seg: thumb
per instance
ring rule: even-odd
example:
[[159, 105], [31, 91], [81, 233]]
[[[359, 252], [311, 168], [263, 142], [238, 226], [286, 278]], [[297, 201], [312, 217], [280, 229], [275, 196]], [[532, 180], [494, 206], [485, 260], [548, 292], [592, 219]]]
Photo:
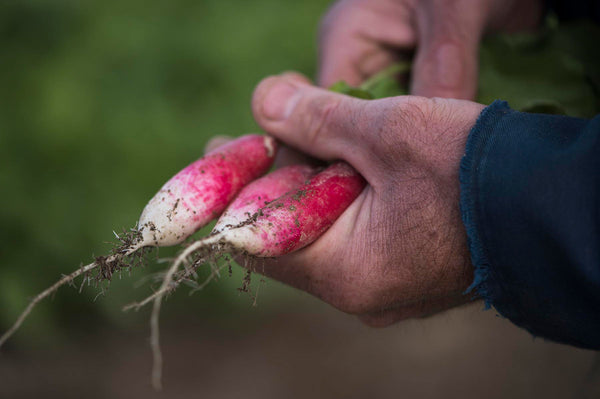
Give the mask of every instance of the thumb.
[[459, 12], [450, 8], [449, 2], [430, 9], [421, 15], [419, 27], [419, 42], [413, 70], [411, 93], [427, 97], [441, 97], [473, 100], [476, 94], [477, 86], [478, 60], [478, 51], [481, 34], [481, 28], [477, 17], [471, 17], [471, 12]]
[[352, 154], [362, 151], [358, 140], [361, 129], [358, 116], [367, 102], [313, 86], [304, 80], [298, 79], [297, 75], [285, 74], [264, 79], [254, 91], [252, 102], [253, 113], [257, 122], [265, 131], [289, 145], [315, 157], [328, 160], [337, 159], [344, 159], [352, 163]]

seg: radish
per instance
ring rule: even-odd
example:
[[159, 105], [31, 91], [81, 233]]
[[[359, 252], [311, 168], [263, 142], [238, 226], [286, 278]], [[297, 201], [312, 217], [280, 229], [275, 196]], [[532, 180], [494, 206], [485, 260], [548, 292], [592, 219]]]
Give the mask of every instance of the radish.
[[53, 285], [32, 299], [24, 311], [10, 329], [0, 337], [0, 348], [20, 326], [36, 304], [54, 292], [61, 286], [81, 275], [86, 275], [91, 271], [99, 267], [98, 280], [110, 279], [114, 272], [130, 265], [126, 259], [144, 247], [170, 246], [180, 243], [196, 231], [221, 214], [228, 204], [241, 189], [250, 182], [265, 173], [272, 165], [276, 150], [276, 142], [272, 137], [257, 135], [245, 135], [218, 148], [186, 167], [167, 182], [149, 202], [142, 212], [136, 229], [122, 237], [117, 236], [124, 244], [114, 250], [111, 256], [96, 258], [95, 262], [82, 267], [69, 275], [62, 278]]
[[293, 165], [278, 169], [251, 183], [242, 190], [221, 216], [213, 229], [213, 234], [236, 226], [245, 221], [270, 202], [276, 199], [290, 191], [297, 188], [304, 183], [317, 172], [316, 168], [311, 167], [307, 165]]
[[[276, 149], [276, 142], [272, 138], [256, 135], [247, 135], [218, 148], [184, 169], [167, 182], [145, 207], [135, 229], [121, 237], [114, 233], [123, 244], [106, 257], [97, 257], [95, 261], [62, 278], [53, 285], [32, 299], [15, 323], [0, 339], [0, 348], [20, 326], [36, 304], [80, 275], [86, 276], [95, 269], [99, 269], [97, 280], [110, 280], [114, 272], [132, 265], [126, 261], [144, 248], [177, 245], [220, 214], [240, 189], [266, 171], [272, 164]], [[249, 211], [240, 203], [229, 210], [228, 214], [207, 239], [196, 242], [186, 249], [173, 264], [174, 269], [196, 250], [219, 243], [220, 250], [216, 253], [223, 253], [224, 248], [241, 250], [247, 254], [259, 256], [276, 256], [287, 253], [307, 245], [324, 232], [352, 201], [365, 184], [362, 179], [350, 166], [343, 164], [335, 164], [318, 176], [303, 189], [298, 190], [292, 197], [286, 196], [264, 208], [248, 221], [232, 229], [233, 224]], [[377, 87], [388, 85], [394, 75], [409, 68], [408, 64], [398, 64], [385, 70], [371, 78], [358, 88], [354, 88], [341, 81], [333, 85], [329, 90], [365, 99], [382, 97], [373, 94]], [[276, 179], [270, 183], [266, 180], [261, 198], [276, 197], [277, 187]], [[163, 287], [160, 291], [166, 291], [170, 287]], [[288, 171], [288, 179], [294, 173]], [[259, 193], [263, 188], [255, 186]]]
[[[293, 165], [278, 169], [252, 182], [242, 189], [218, 220], [209, 239], [217, 234], [231, 230], [245, 223], [264, 207], [274, 200], [289, 192], [298, 188], [317, 173], [317, 169], [306, 165]], [[174, 289], [171, 285], [172, 279], [179, 266], [188, 256], [197, 251], [203, 246], [204, 240], [198, 240], [181, 253], [178, 262], [174, 262], [171, 268], [167, 273], [162, 287], [150, 296], [142, 301], [126, 305], [122, 310], [138, 309], [158, 297]], [[210, 250], [211, 245], [205, 245], [204, 249], [209, 248], [202, 256], [193, 262], [198, 265], [208, 257], [218, 256], [222, 253], [212, 254]], [[187, 272], [177, 281], [176, 286], [191, 273]]]
[[[352, 167], [342, 161], [330, 166], [303, 183], [305, 175], [313, 173], [309, 167], [298, 168], [294, 166], [280, 169], [252, 183], [241, 192], [239, 197], [234, 200], [217, 223], [210, 236], [196, 241], [187, 247], [174, 261], [166, 276], [160, 289], [142, 301], [128, 305], [123, 309], [139, 308], [160, 297], [172, 289], [171, 285], [172, 279], [180, 265], [196, 252], [197, 258], [191, 263], [196, 266], [210, 258], [214, 258], [228, 252], [238, 252], [245, 255], [260, 257], [274, 257], [283, 255], [305, 247], [322, 235], [357, 197], [365, 186], [365, 181]], [[282, 192], [285, 194], [273, 201], [261, 199], [275, 197]], [[283, 189], [291, 187], [294, 181], [298, 183], [296, 188], [288, 191]], [[287, 178], [283, 183], [274, 177]], [[264, 206], [260, 207], [262, 201]]]
[[228, 204], [241, 189], [250, 182], [263, 174], [271, 167], [275, 153], [275, 140], [267, 136], [247, 135], [226, 144], [209, 153], [204, 157], [185, 168], [168, 181], [149, 202], [144, 209], [139, 220], [139, 231], [141, 238], [137, 246], [168, 246], [179, 244], [196, 231], [221, 214]]
[[296, 189], [263, 207], [249, 219], [233, 228], [216, 233], [203, 240], [206, 244], [213, 243], [223, 247], [242, 251], [247, 254], [262, 257], [272, 257], [284, 255], [307, 246], [323, 234], [337, 219], [363, 190], [366, 181], [350, 166], [342, 161], [330, 166]]
[[[280, 256], [305, 247], [321, 236], [337, 219], [362, 191], [366, 183], [362, 176], [346, 163], [340, 162], [332, 165], [306, 181], [304, 180], [315, 172], [309, 167], [294, 166], [280, 169], [248, 185], [232, 203], [217, 223], [212, 234], [191, 244], [177, 257], [167, 272], [159, 290], [139, 303], [134, 303], [126, 306], [125, 310], [132, 308], [137, 309], [154, 300], [151, 318], [151, 343], [154, 361], [152, 382], [156, 390], [161, 388], [162, 358], [159, 341], [159, 317], [162, 300], [165, 294], [176, 288], [178, 284], [193, 272], [193, 267], [185, 272], [181, 278], [173, 284], [173, 278], [178, 269], [194, 252], [198, 256], [192, 261], [193, 266], [228, 252], [236, 252], [246, 255], [261, 257], [271, 257]], [[273, 202], [269, 200], [285, 193]]]
[[[160, 390], [162, 359], [159, 344], [158, 319], [163, 296], [172, 289], [171, 284], [179, 266], [195, 253], [197, 257], [192, 264], [196, 266], [208, 258], [214, 258], [227, 252], [237, 252], [248, 256], [271, 257], [283, 255], [307, 246], [328, 229], [362, 191], [366, 181], [347, 163], [339, 162], [318, 173], [309, 166], [294, 166], [281, 169], [247, 186], [226, 211], [210, 236], [192, 243], [177, 257], [165, 275], [161, 288], [146, 300], [129, 306], [138, 308], [154, 299], [154, 305], [151, 318], [151, 342], [154, 360], [153, 385]], [[116, 270], [129, 266], [124, 260], [138, 250], [150, 246], [166, 246], [180, 243], [223, 211], [237, 192], [269, 168], [275, 155], [275, 141], [268, 137], [246, 136], [221, 147], [185, 168], [165, 184], [142, 211], [137, 230], [121, 239], [125, 243], [108, 257], [103, 257], [65, 277], [33, 299], [12, 328], [0, 338], [0, 346], [15, 332], [35, 305], [64, 284], [99, 267], [100, 279], [109, 279]], [[187, 269], [179, 281], [191, 273]]]
[[[63, 286], [82, 274], [86, 280], [90, 270], [99, 269], [97, 280], [110, 280], [114, 272], [132, 265], [127, 262], [142, 249], [180, 244], [196, 231], [221, 214], [239, 191], [240, 193], [218, 221], [210, 236], [192, 243], [175, 259], [166, 274], [159, 290], [144, 300], [125, 307], [137, 309], [154, 300], [151, 321], [151, 342], [154, 360], [153, 385], [159, 390], [162, 370], [162, 356], [160, 351], [158, 321], [162, 298], [193, 272], [204, 260], [213, 259], [228, 252], [259, 257], [274, 257], [287, 254], [309, 245], [322, 235], [348, 207], [362, 191], [366, 182], [352, 167], [343, 162], [335, 163], [319, 173], [312, 167], [297, 165], [280, 169], [248, 185], [271, 167], [276, 151], [276, 140], [265, 136], [247, 135], [220, 147], [185, 168], [166, 183], [144, 208], [136, 228], [118, 239], [123, 243], [109, 257], [102, 257], [66, 276], [31, 300], [27, 307], [14, 324], [0, 339], [0, 348], [20, 326], [36, 304]], [[332, 90], [363, 98], [372, 98], [369, 93], [340, 84]], [[190, 266], [172, 283], [179, 267], [195, 254]]]
[[[213, 230], [213, 235], [221, 232], [225, 232], [243, 223], [268, 203], [286, 193], [298, 187], [316, 173], [316, 169], [305, 165], [294, 165], [279, 169], [263, 177], [252, 182], [241, 190], [239, 194], [219, 219]], [[159, 316], [163, 297], [178, 286], [180, 282], [189, 277], [194, 271], [194, 267], [187, 269], [180, 278], [173, 282], [174, 277], [179, 267], [191, 253], [199, 250], [198, 245], [203, 240], [199, 240], [182, 253], [165, 274], [161, 287], [155, 293], [139, 303], [135, 303], [125, 306], [124, 311], [133, 308], [137, 309], [154, 300], [153, 310], [151, 317], [151, 344], [153, 355], [153, 362], [152, 383], [157, 390], [161, 390], [162, 360], [159, 339]], [[208, 245], [203, 247], [204, 253], [194, 260], [193, 264], [198, 265], [208, 258], [215, 258], [224, 252], [220, 251], [212, 252], [212, 246]], [[213, 275], [203, 284], [205, 284], [211, 279]]]

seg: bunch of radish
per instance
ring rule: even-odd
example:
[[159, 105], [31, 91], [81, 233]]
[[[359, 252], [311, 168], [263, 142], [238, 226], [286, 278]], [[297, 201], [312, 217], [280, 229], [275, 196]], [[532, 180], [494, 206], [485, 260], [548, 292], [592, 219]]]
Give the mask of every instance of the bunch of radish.
[[[148, 203], [141, 214], [136, 228], [123, 239], [124, 244], [107, 257], [102, 257], [64, 277], [32, 300], [13, 326], [0, 339], [0, 347], [16, 331], [36, 304], [65, 284], [82, 275], [87, 276], [96, 269], [98, 279], [109, 279], [115, 271], [127, 266], [136, 252], [148, 247], [172, 246], [181, 243], [217, 217], [221, 216], [211, 234], [190, 244], [179, 254], [165, 274], [162, 286], [150, 297], [131, 306], [138, 308], [150, 302], [154, 303], [151, 320], [154, 361], [153, 384], [160, 388], [161, 357], [158, 342], [158, 319], [162, 298], [205, 261], [227, 253], [233, 253], [259, 257], [277, 257], [302, 248], [310, 244], [326, 231], [364, 189], [365, 181], [352, 167], [340, 161], [320, 170], [306, 165], [287, 166], [262, 177], [271, 167], [277, 150], [277, 142], [269, 136], [246, 135], [218, 148], [185, 168], [168, 181]], [[178, 274], [181, 264], [186, 264], [186, 270]]]

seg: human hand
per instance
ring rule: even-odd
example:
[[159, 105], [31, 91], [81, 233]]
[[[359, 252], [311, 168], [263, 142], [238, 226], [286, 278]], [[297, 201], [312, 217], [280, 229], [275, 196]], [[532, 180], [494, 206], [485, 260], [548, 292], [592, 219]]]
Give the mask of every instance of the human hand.
[[349, 0], [340, 0], [331, 8], [322, 21], [319, 43], [320, 47], [319, 85], [327, 87], [339, 80], [344, 80], [351, 85], [358, 85], [364, 80], [398, 59], [402, 53], [417, 48], [412, 73], [411, 93], [427, 97], [474, 99], [476, 93], [479, 44], [484, 33], [490, 31], [514, 32], [532, 29], [539, 25], [542, 13], [542, 0]]
[[469, 131], [483, 108], [480, 104], [467, 101], [406, 96], [366, 101], [331, 92], [312, 86], [306, 78], [290, 73], [277, 77], [267, 78], [258, 85], [253, 98], [253, 110], [255, 118], [261, 127], [285, 143], [309, 155], [326, 160], [343, 159], [356, 168], [367, 179], [368, 185], [358, 198], [321, 238], [302, 250], [273, 260], [262, 260], [251, 265], [254, 270], [311, 293], [345, 312], [358, 315], [366, 324], [384, 326], [405, 318], [424, 316], [468, 301], [470, 297], [463, 294], [472, 280], [472, 271], [465, 233], [459, 211], [459, 166]]

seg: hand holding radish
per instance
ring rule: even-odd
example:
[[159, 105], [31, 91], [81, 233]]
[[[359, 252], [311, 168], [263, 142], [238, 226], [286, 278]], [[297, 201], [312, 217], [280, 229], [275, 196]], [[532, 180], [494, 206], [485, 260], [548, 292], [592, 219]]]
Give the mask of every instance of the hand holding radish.
[[183, 241], [196, 231], [220, 215], [235, 196], [243, 187], [266, 172], [272, 165], [276, 152], [276, 142], [271, 137], [256, 135], [247, 135], [218, 148], [186, 167], [167, 182], [149, 202], [144, 209], [135, 228], [121, 237], [117, 236], [122, 243], [111, 255], [97, 257], [95, 261], [60, 279], [54, 284], [33, 298], [12, 327], [0, 336], [0, 348], [15, 333], [37, 303], [51, 295], [60, 287], [83, 275], [85, 280], [91, 281], [91, 272], [96, 272], [95, 281], [111, 280], [113, 274], [136, 263], [136, 256], [140, 258], [144, 248], [175, 245]]
[[[154, 360], [153, 384], [157, 390], [161, 388], [162, 358], [159, 342], [159, 315], [163, 297], [177, 287], [179, 283], [194, 274], [197, 267], [207, 261], [212, 261], [229, 252], [248, 257], [274, 257], [284, 255], [308, 246], [328, 229], [356, 198], [365, 186], [365, 180], [348, 164], [341, 161], [320, 169], [305, 165], [288, 166], [260, 178], [273, 163], [276, 153], [276, 141], [269, 136], [247, 135], [220, 146], [186, 167], [169, 180], [148, 203], [140, 216], [137, 227], [120, 239], [124, 245], [114, 249], [110, 256], [102, 257], [66, 276], [33, 298], [12, 327], [0, 337], [0, 347], [17, 330], [36, 304], [76, 277], [83, 275], [84, 281], [89, 280], [91, 271], [97, 271], [96, 281], [110, 280], [114, 272], [131, 267], [131, 261], [138, 251], [148, 247], [172, 246], [181, 243], [202, 227], [225, 211], [211, 235], [193, 242], [180, 253], [165, 273], [160, 289], [144, 300], [125, 308], [138, 308], [153, 301], [151, 321], [151, 342]], [[178, 272], [181, 265], [187, 266], [183, 272]]]
[[354, 167], [367, 181], [367, 187], [328, 231], [310, 246], [291, 254], [260, 264], [260, 270], [272, 277], [313, 294], [345, 312], [356, 314], [369, 325], [384, 326], [405, 318], [424, 316], [468, 301], [471, 297], [462, 295], [473, 279], [465, 232], [459, 212], [459, 166], [468, 133], [483, 108], [480, 104], [459, 100], [430, 99], [408, 96], [366, 101], [331, 92], [313, 86], [305, 79], [295, 73], [265, 79], [256, 89], [253, 99], [254, 116], [262, 128], [285, 143], [315, 157], [326, 160], [342, 159]]

